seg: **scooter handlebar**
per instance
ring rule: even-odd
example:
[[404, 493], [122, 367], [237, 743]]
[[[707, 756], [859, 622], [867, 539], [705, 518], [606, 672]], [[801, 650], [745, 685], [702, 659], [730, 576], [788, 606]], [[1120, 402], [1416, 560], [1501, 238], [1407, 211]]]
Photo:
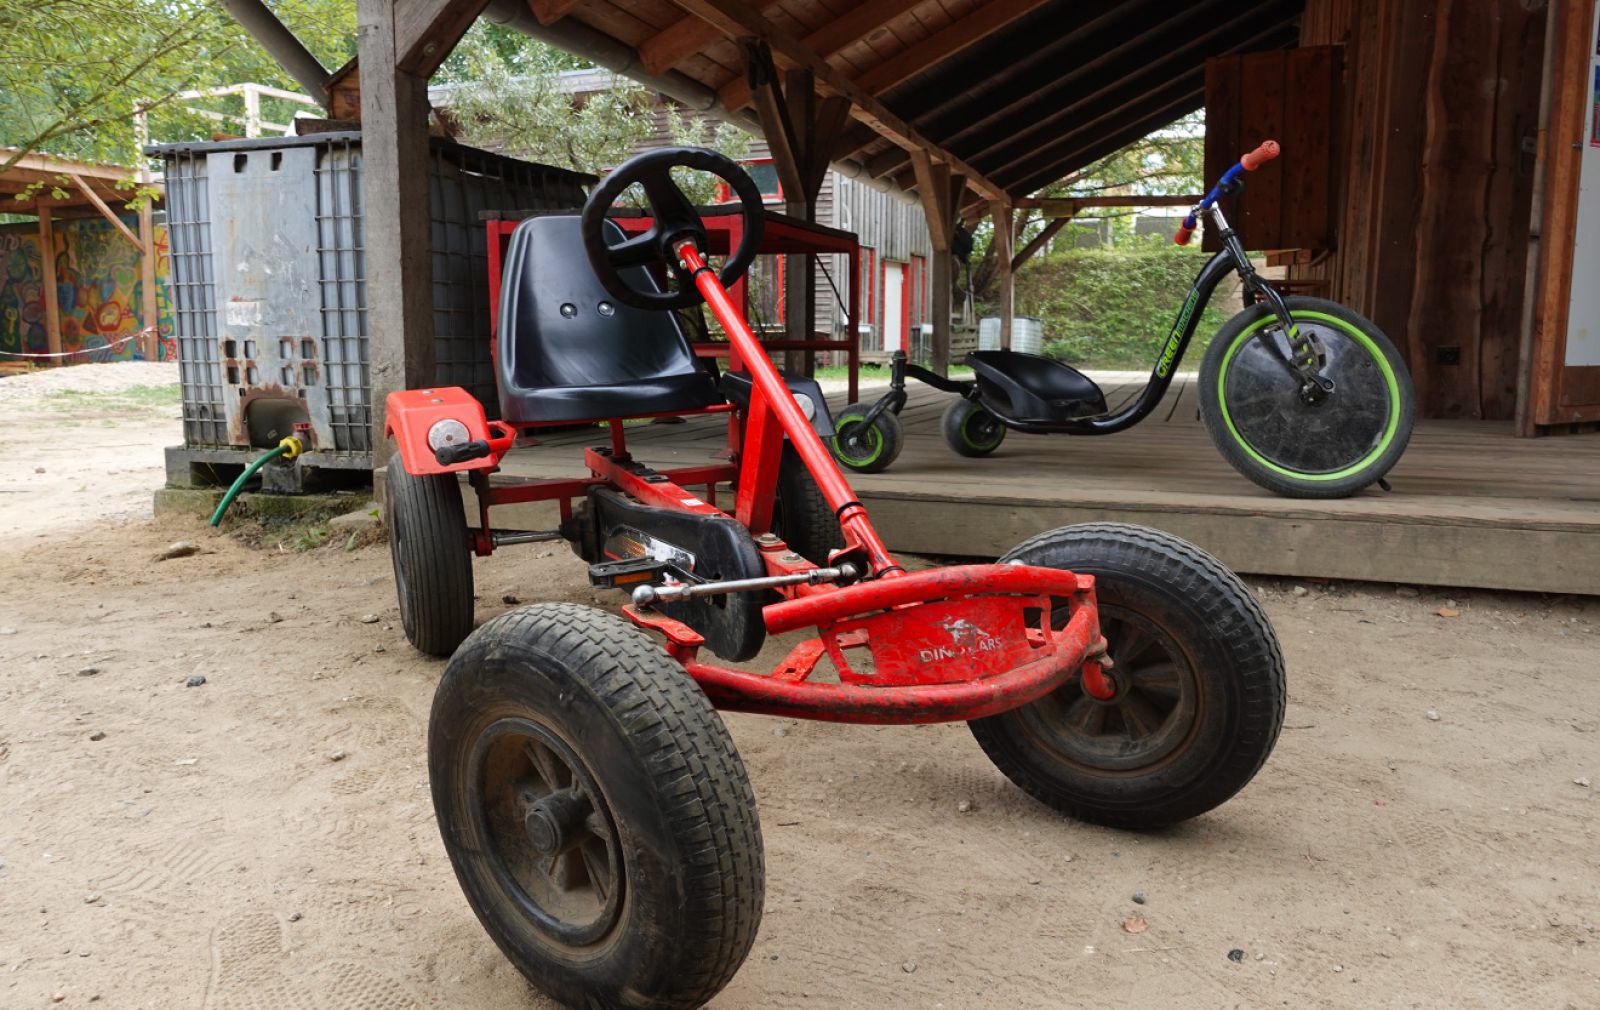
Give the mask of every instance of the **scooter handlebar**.
[[1254, 171], [1266, 162], [1274, 159], [1279, 156], [1281, 149], [1277, 141], [1268, 139], [1255, 149], [1245, 154], [1240, 160], [1240, 164], [1246, 171]]

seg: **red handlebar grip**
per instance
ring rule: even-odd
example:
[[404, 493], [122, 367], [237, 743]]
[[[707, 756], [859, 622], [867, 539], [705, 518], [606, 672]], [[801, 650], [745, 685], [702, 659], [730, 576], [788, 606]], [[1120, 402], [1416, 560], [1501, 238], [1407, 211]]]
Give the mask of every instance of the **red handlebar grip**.
[[1242, 166], [1249, 171], [1253, 171], [1265, 162], [1276, 158], [1280, 153], [1280, 145], [1274, 139], [1265, 141], [1256, 149], [1244, 155], [1241, 159]]
[[1174, 237], [1175, 244], [1182, 246], [1188, 245], [1196, 228], [1181, 224]]

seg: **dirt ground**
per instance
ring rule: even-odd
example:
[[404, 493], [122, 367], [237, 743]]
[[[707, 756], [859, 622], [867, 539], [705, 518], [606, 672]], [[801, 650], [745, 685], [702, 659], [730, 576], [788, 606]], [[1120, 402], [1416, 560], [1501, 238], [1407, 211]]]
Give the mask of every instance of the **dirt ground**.
[[[1543, 1008], [1588, 1010], [1600, 1005], [1600, 705], [1600, 600], [1252, 580], [1276, 626], [1288, 658], [1290, 702], [1280, 745], [1251, 787], [1217, 811], [1173, 830], [1141, 836], [1070, 823], [1024, 796], [991, 767], [964, 727], [856, 728], [742, 716], [728, 718], [758, 796], [769, 861], [766, 914], [752, 955], [714, 1007]], [[426, 714], [442, 663], [412, 653], [399, 630], [385, 547], [300, 549], [292, 532], [251, 546], [190, 519], [149, 519], [149, 492], [161, 481], [160, 446], [179, 440], [173, 404], [98, 407], [48, 391], [7, 394], [0, 378], [0, 420], [12, 451], [0, 456], [0, 965], [0, 1007], [389, 1009], [547, 1007], [493, 948], [460, 895], [434, 826], [425, 773]], [[507, 549], [477, 567], [480, 615], [508, 610], [503, 599], [592, 601], [582, 567], [563, 547]], [[158, 562], [158, 551], [181, 538], [202, 545], [197, 555]], [[1136, 912], [1150, 927], [1134, 936], [1122, 924]]]

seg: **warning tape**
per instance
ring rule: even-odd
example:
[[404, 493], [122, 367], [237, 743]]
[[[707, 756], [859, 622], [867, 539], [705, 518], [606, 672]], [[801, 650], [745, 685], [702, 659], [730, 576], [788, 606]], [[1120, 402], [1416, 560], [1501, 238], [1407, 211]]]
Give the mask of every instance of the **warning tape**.
[[58, 359], [99, 353], [115, 349], [133, 340], [155, 333], [155, 327], [149, 327], [100, 346], [71, 351], [48, 353], [33, 353], [0, 351], [0, 356], [27, 359]]

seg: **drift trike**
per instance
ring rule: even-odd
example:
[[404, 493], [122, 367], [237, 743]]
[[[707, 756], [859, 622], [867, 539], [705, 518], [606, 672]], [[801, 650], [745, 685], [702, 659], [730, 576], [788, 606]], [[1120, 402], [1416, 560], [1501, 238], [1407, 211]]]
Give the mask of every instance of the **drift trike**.
[[[748, 175], [721, 154], [666, 148], [629, 159], [592, 192], [581, 215], [528, 218], [512, 235], [495, 346], [503, 419], [487, 423], [479, 403], [460, 389], [423, 389], [390, 395], [387, 420], [400, 452], [389, 468], [386, 505], [406, 634], [424, 651], [453, 654], [436, 692], [429, 728], [429, 774], [439, 828], [462, 889], [493, 940], [531, 983], [570, 1006], [697, 1008], [724, 987], [750, 950], [763, 911], [764, 853], [751, 783], [716, 709], [883, 725], [963, 721], [998, 768], [1030, 795], [1076, 818], [1132, 828], [1167, 824], [1211, 810], [1250, 781], [1274, 746], [1284, 711], [1284, 670], [1279, 647], [1262, 609], [1235, 576], [1204, 552], [1156, 530], [1106, 523], [1059, 529], [1027, 540], [998, 562], [908, 571], [893, 559], [822, 442], [821, 394], [806, 412], [731, 304], [725, 288], [748, 268], [762, 230], [762, 197]], [[622, 616], [570, 603], [523, 606], [472, 630], [471, 557], [513, 542], [558, 536], [588, 562], [592, 584], [629, 592]], [[606, 424], [610, 443], [585, 450], [588, 477], [513, 485], [487, 481], [518, 429], [578, 421]], [[720, 413], [728, 416], [728, 460], [658, 472], [629, 458], [622, 419]], [[674, 167], [711, 171], [731, 185], [747, 218], [739, 247], [718, 272], [705, 263], [701, 219], [668, 174]], [[716, 378], [694, 358], [673, 310], [703, 299], [725, 329], [747, 371]], [[529, 500], [559, 502], [559, 531], [496, 530], [490, 507]], [[631, 184], [643, 186], [655, 224], [626, 241], [606, 213]], [[754, 658], [769, 635], [781, 636], [766, 674], [722, 665]], [[465, 472], [477, 494], [480, 529], [467, 529], [457, 479]]]
[[863, 474], [882, 471], [894, 461], [902, 441], [897, 416], [906, 403], [905, 381], [910, 377], [959, 396], [943, 413], [941, 432], [952, 451], [967, 457], [984, 457], [998, 450], [1009, 430], [1038, 434], [1105, 435], [1120, 432], [1147, 418], [1163, 400], [1208, 302], [1230, 271], [1241, 278], [1246, 308], [1224, 323], [1207, 349], [1198, 375], [1199, 413], [1214, 444], [1232, 467], [1260, 486], [1292, 498], [1329, 498], [1349, 496], [1383, 479], [1404, 452], [1414, 421], [1414, 395], [1404, 360], [1374, 323], [1338, 303], [1305, 296], [1285, 297], [1258, 275], [1216, 201], [1243, 189], [1242, 174], [1279, 155], [1278, 143], [1267, 141], [1236, 163], [1184, 219], [1174, 241], [1188, 245], [1201, 213], [1207, 214], [1223, 246], [1201, 269], [1156, 360], [1144, 389], [1113, 412], [1098, 384], [1071, 366], [1046, 356], [1006, 350], [978, 350], [965, 356], [975, 378], [956, 381], [909, 363], [902, 351], [891, 355], [891, 390], [872, 404], [852, 404], [840, 413], [831, 447], [841, 464]]

